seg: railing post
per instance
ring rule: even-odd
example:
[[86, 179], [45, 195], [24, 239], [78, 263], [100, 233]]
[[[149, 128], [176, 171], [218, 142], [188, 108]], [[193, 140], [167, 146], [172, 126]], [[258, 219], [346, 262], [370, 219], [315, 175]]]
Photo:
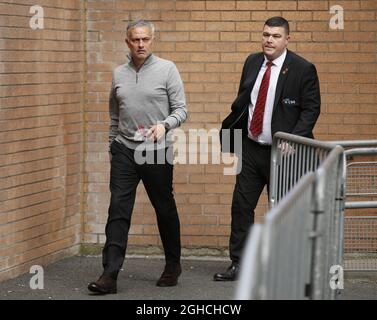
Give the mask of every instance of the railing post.
[[277, 202], [277, 189], [278, 191], [277, 182], [277, 169], [280, 164], [279, 157], [279, 149], [277, 148], [278, 140], [279, 139], [273, 139], [271, 150], [270, 172], [270, 186], [269, 205], [271, 209]]

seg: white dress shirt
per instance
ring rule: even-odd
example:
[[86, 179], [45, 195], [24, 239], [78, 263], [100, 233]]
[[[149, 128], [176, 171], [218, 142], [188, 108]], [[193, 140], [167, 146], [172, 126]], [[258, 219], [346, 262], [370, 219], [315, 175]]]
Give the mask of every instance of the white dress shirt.
[[271, 145], [272, 141], [271, 128], [271, 121], [276, 89], [278, 78], [287, 53], [286, 49], [279, 57], [272, 61], [271, 71], [268, 91], [267, 94], [264, 114], [263, 125], [262, 133], [256, 138], [252, 136], [249, 129], [254, 110], [262, 80], [264, 74], [267, 68], [266, 64], [268, 60], [264, 56], [264, 61], [260, 70], [253, 88], [251, 92], [251, 102], [249, 106], [248, 127], [248, 137], [253, 140], [261, 144], [266, 145]]

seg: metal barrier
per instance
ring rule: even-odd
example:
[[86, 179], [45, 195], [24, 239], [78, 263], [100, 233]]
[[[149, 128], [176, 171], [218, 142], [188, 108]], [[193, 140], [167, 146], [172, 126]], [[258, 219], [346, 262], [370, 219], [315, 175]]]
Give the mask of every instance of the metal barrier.
[[[345, 153], [347, 170], [346, 171], [346, 196], [370, 196], [377, 195], [377, 171], [376, 162], [349, 162], [349, 158], [356, 156], [373, 156], [377, 155], [377, 148], [353, 148], [355, 149], [346, 150]], [[377, 201], [346, 201], [345, 208], [377, 208]], [[356, 176], [355, 174], [356, 169], [358, 174]]]
[[330, 143], [342, 145], [346, 149], [345, 154], [345, 173], [346, 185], [345, 189], [346, 199], [345, 205], [346, 211], [346, 215], [344, 221], [344, 268], [348, 271], [377, 271], [377, 218], [376, 211], [372, 212], [367, 209], [377, 208], [377, 161], [375, 161], [377, 153], [377, 140], [370, 140], [364, 141], [356, 140], [354, 141], [338, 141]]
[[294, 186], [291, 193], [286, 197], [267, 214], [263, 224], [254, 225], [247, 243], [249, 250], [245, 250], [245, 254], [241, 264], [240, 284], [236, 299], [306, 299], [307, 284], [310, 283], [311, 273], [312, 242], [310, 236], [314, 217], [310, 210], [315, 184], [315, 173], [309, 173]]
[[337, 145], [331, 152], [316, 172], [316, 188], [314, 201], [315, 205], [314, 211], [315, 215], [314, 238], [314, 251], [312, 277], [312, 291], [310, 295], [311, 299], [334, 299], [336, 291], [330, 288], [330, 268], [333, 266], [343, 266], [343, 232], [344, 210], [344, 176], [343, 172], [344, 168], [344, 149]]
[[363, 162], [352, 162], [347, 165], [347, 177], [346, 184], [347, 196], [377, 196], [377, 161], [367, 161]]
[[240, 274], [241, 284], [238, 288], [236, 294], [236, 299], [241, 300], [239, 299], [245, 300], [254, 299], [260, 297], [260, 281], [259, 275], [263, 269], [261, 261], [262, 240], [263, 224], [255, 223], [252, 227], [251, 231], [248, 238], [246, 246], [249, 249], [244, 251], [243, 264], [240, 270]]
[[348, 271], [377, 271], [377, 216], [346, 216], [344, 224], [344, 269]]
[[332, 143], [323, 142], [294, 135], [278, 132], [274, 137], [271, 152], [271, 166], [270, 189], [270, 205], [273, 206], [277, 204], [303, 175], [309, 172], [314, 172], [327, 156], [334, 147]]
[[[263, 224], [253, 228], [246, 246], [241, 267], [240, 284], [237, 290], [236, 299], [334, 299], [335, 291], [330, 288], [330, 266], [335, 265], [342, 265], [342, 227], [344, 204], [343, 148], [332, 144], [278, 132], [274, 137], [272, 149], [270, 195], [271, 210], [267, 213]], [[254, 272], [254, 276], [247, 275], [250, 270]]]

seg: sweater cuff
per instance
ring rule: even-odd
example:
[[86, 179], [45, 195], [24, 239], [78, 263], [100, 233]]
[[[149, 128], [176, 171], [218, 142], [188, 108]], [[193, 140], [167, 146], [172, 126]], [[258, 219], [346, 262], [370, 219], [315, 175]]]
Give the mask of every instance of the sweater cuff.
[[174, 117], [170, 117], [166, 118], [163, 122], [162, 120], [161, 123], [164, 124], [166, 130], [174, 129], [174, 128], [178, 127], [179, 124], [176, 118]]

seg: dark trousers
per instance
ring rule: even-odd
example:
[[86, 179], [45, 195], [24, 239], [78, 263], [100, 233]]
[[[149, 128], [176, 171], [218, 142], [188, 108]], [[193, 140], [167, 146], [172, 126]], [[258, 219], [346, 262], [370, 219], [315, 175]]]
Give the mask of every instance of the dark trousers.
[[[135, 151], [114, 140], [111, 146], [112, 159], [111, 164], [110, 184], [111, 198], [108, 213], [108, 218], [105, 231], [106, 235], [106, 242], [102, 254], [102, 258], [104, 274], [116, 279], [119, 271], [123, 264], [126, 252], [128, 236], [138, 183], [142, 180], [149, 198], [156, 212], [159, 231], [165, 254], [166, 263], [179, 263], [181, 254], [180, 231], [180, 223], [174, 198], [172, 185], [173, 179], [173, 165], [168, 163], [162, 164], [140, 164], [136, 163], [134, 156]], [[165, 157], [168, 149], [163, 149], [156, 151], [147, 151], [155, 154], [163, 152]]]
[[269, 186], [270, 168], [271, 146], [263, 146], [244, 136], [242, 143], [242, 167], [240, 172], [237, 176], [232, 200], [231, 215], [232, 219], [231, 224], [231, 233], [229, 245], [230, 255], [231, 260], [236, 263], [240, 262], [241, 255], [251, 226], [254, 222], [255, 209], [261, 194], [265, 185]]

